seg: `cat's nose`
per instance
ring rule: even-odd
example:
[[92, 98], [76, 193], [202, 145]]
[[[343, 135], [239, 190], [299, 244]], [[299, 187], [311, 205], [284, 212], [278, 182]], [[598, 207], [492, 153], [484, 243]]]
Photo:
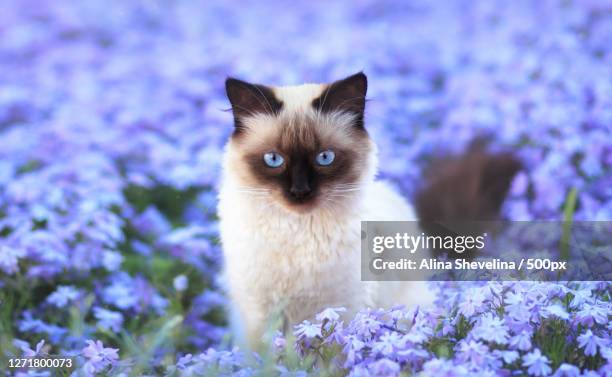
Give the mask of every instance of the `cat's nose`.
[[298, 185], [300, 186], [293, 185], [290, 189], [290, 191], [291, 195], [297, 199], [303, 199], [307, 197], [311, 192], [312, 191], [309, 185], [305, 184], [306, 185]]

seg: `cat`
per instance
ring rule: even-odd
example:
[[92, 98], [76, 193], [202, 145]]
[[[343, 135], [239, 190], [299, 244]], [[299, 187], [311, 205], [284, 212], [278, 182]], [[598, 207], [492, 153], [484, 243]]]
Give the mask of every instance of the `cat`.
[[[388, 307], [395, 304], [413, 305], [431, 305], [434, 296], [423, 282], [365, 282], [360, 280], [360, 221], [365, 220], [413, 221], [418, 219], [414, 207], [388, 183], [375, 179], [377, 171], [377, 147], [368, 134], [364, 120], [367, 86], [367, 76], [361, 72], [329, 84], [305, 84], [297, 86], [272, 87], [249, 83], [233, 78], [226, 79], [226, 90], [234, 118], [234, 130], [224, 150], [218, 208], [221, 242], [225, 259], [224, 274], [232, 304], [232, 326], [239, 342], [252, 347], [258, 346], [271, 316], [279, 311], [287, 327], [312, 318], [326, 307], [345, 307], [347, 317], [364, 308]], [[420, 206], [435, 215], [444, 215], [431, 206]]]

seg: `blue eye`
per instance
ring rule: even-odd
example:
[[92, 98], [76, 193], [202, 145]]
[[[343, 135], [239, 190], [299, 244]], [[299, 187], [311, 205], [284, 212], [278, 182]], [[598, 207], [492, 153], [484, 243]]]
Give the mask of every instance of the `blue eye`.
[[275, 152], [268, 152], [270, 153], [265, 153], [263, 157], [264, 161], [268, 166], [273, 168], [280, 167], [284, 162], [284, 161], [283, 157], [279, 154]]
[[316, 163], [322, 166], [327, 166], [331, 164], [334, 160], [335, 158], [335, 154], [332, 150], [327, 150], [320, 153], [316, 156]]

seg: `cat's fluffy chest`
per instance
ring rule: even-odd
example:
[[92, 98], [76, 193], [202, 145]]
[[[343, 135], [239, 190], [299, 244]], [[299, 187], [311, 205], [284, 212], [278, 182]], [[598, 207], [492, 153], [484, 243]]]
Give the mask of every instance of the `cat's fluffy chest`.
[[267, 307], [290, 301], [315, 301], [313, 305], [323, 302], [333, 305], [347, 304], [352, 292], [352, 288], [347, 290], [341, 287], [351, 285], [348, 280], [359, 282], [360, 219], [358, 213], [345, 214], [335, 217], [333, 213], [319, 213], [311, 215], [297, 215], [287, 214], [269, 206], [257, 208], [257, 204], [243, 198], [233, 197], [230, 192], [225, 198], [222, 193], [220, 203], [221, 231], [226, 259], [226, 273], [231, 285], [239, 285], [243, 279], [249, 280], [249, 290], [258, 292]]
[[251, 339], [263, 330], [259, 327], [273, 313], [281, 309], [289, 324], [312, 318], [325, 307], [345, 307], [351, 313], [363, 308], [390, 304], [387, 300], [392, 288], [388, 285], [382, 288], [387, 297], [381, 293], [381, 288], [377, 282], [362, 282], [360, 278], [360, 220], [414, 220], [413, 210], [404, 199], [383, 182], [364, 183], [361, 199], [342, 212], [328, 213], [320, 212], [311, 216], [284, 213], [270, 204], [258, 206], [258, 201], [238, 193], [226, 182], [221, 190], [219, 208], [221, 220], [221, 234], [226, 261], [225, 274], [238, 317], [234, 322], [242, 328], [234, 330]]

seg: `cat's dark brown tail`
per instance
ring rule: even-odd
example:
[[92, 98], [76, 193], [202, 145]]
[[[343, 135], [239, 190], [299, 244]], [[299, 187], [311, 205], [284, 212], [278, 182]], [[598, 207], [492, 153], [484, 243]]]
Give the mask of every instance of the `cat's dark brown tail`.
[[457, 222], [485, 221], [499, 219], [500, 210], [514, 177], [522, 168], [520, 161], [512, 153], [492, 153], [487, 151], [483, 142], [479, 140], [474, 142], [463, 155], [440, 159], [431, 164], [426, 173], [426, 183], [417, 193], [415, 199], [415, 205], [424, 231], [432, 235], [442, 235], [446, 231], [437, 224], [441, 222]]

